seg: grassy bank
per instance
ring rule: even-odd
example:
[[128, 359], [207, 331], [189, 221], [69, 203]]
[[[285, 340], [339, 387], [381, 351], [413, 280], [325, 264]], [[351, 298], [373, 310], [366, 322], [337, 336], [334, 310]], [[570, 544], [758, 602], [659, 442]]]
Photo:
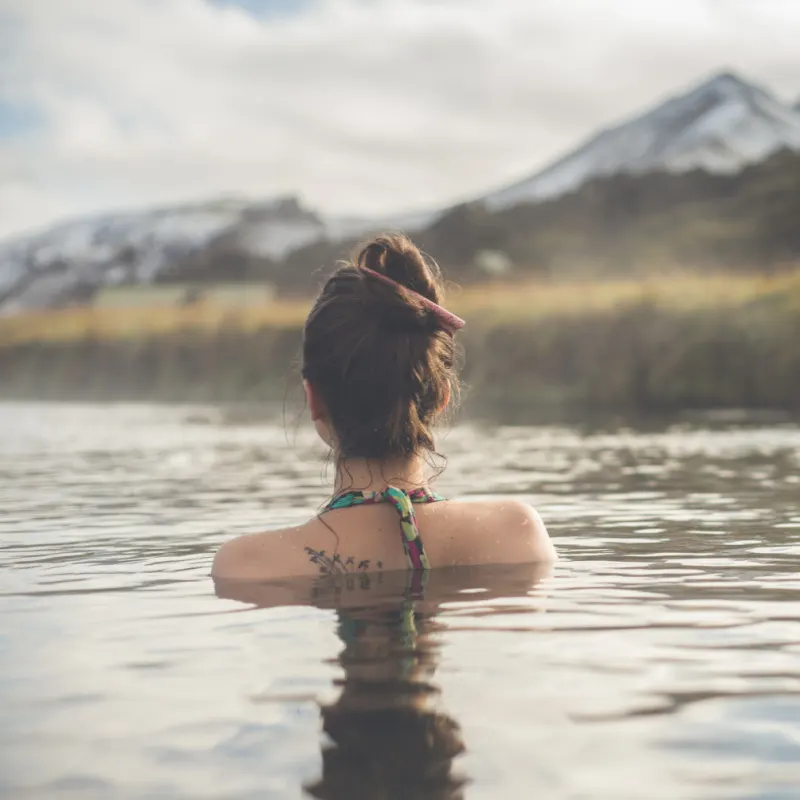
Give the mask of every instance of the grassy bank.
[[[662, 410], [717, 407], [800, 409], [800, 272], [767, 277], [719, 275], [671, 275], [639, 281], [481, 286], [450, 293], [449, 306], [469, 320], [464, 333], [466, 398], [470, 408], [569, 407], [607, 409]], [[207, 305], [157, 309], [68, 309], [0, 319], [0, 390], [4, 396], [100, 399], [241, 400], [278, 399], [294, 384], [301, 326], [308, 306], [302, 302], [276, 302], [235, 312]]]

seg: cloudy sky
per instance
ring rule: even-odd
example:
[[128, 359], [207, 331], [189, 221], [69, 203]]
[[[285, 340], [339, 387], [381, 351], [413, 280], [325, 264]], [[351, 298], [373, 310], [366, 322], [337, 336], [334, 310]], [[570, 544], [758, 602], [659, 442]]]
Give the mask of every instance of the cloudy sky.
[[529, 174], [594, 131], [726, 67], [790, 100], [800, 97], [800, 2], [793, 0], [158, 0], [0, 0], [0, 236], [75, 214], [207, 198], [223, 193], [262, 196], [290, 193], [329, 213], [375, 214], [432, 207], [476, 194]]

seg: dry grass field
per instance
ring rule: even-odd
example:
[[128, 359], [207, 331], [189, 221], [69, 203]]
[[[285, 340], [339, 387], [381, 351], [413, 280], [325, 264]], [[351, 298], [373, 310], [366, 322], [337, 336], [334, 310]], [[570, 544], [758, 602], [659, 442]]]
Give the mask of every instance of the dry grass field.
[[[722, 273], [706, 275], [672, 273], [639, 280], [552, 282], [533, 282], [522, 284], [488, 284], [464, 288], [452, 287], [447, 298], [448, 306], [474, 324], [481, 327], [556, 317], [610, 313], [643, 304], [663, 310], [687, 311], [731, 309], [779, 297], [793, 308], [800, 308], [800, 270], [770, 276]], [[129, 307], [103, 308], [81, 307], [35, 312], [0, 318], [0, 347], [37, 342], [61, 343], [145, 338], [152, 339], [179, 333], [195, 333], [207, 336], [224, 331], [253, 332], [264, 328], [299, 329], [310, 305], [304, 300], [276, 300], [237, 309], [207, 301], [188, 306]]]

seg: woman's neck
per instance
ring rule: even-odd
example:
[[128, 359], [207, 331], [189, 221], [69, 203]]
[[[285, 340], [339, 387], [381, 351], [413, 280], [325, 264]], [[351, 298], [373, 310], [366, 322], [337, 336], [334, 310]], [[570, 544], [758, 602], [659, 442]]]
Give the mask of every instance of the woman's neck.
[[423, 458], [416, 456], [409, 459], [375, 460], [356, 458], [344, 459], [338, 462], [334, 488], [336, 494], [351, 491], [378, 492], [390, 485], [407, 490], [426, 485], [428, 480], [428, 468]]

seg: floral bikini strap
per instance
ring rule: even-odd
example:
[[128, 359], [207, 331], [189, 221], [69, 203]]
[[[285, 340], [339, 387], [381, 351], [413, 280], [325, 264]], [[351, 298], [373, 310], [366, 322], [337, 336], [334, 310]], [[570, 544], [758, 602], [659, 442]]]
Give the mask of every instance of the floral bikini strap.
[[414, 504], [438, 502], [446, 499], [425, 487], [415, 489], [410, 492], [388, 485], [383, 491], [371, 493], [353, 491], [337, 496], [327, 505], [326, 510], [332, 510], [362, 505], [378, 504], [385, 502], [390, 503], [399, 514], [403, 545], [410, 568], [414, 570], [430, 570], [430, 564], [419, 533]]

